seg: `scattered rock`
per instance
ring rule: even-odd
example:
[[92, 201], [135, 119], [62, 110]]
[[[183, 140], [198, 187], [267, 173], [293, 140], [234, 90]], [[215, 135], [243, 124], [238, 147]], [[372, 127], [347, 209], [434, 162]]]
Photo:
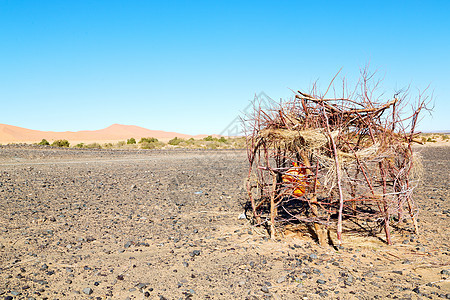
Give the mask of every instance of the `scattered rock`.
[[88, 294], [86, 295], [91, 295], [93, 292], [94, 291], [90, 288], [88, 287], [83, 289], [83, 293]]
[[146, 283], [139, 283], [137, 286], [138, 289], [144, 289], [149, 285]]
[[317, 254], [313, 253], [309, 255], [309, 260], [311, 261], [318, 258]]

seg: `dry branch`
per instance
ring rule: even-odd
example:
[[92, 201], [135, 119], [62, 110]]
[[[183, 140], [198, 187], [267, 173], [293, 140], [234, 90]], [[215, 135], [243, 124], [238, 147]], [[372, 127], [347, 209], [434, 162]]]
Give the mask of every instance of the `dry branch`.
[[[323, 243], [322, 225], [326, 224], [328, 230], [336, 228], [339, 244], [342, 240], [343, 221], [365, 222], [367, 228], [384, 228], [387, 244], [391, 243], [390, 233], [394, 216], [398, 216], [398, 222], [403, 219], [403, 210], [408, 211], [414, 228], [417, 233], [417, 210], [412, 197], [420, 172], [420, 161], [413, 153], [411, 146], [416, 135], [415, 129], [420, 112], [426, 108], [426, 98], [421, 95], [417, 107], [410, 117], [401, 116], [406, 96], [396, 96], [387, 101], [371, 100], [375, 92], [368, 88], [373, 77], [364, 71], [364, 76], [359, 82], [361, 94], [354, 97], [325, 98], [318, 94], [315, 87], [310, 93], [298, 92], [293, 99], [267, 108], [256, 106], [246, 122], [248, 156], [250, 164], [247, 187], [254, 221], [256, 225], [267, 224], [272, 238], [282, 226], [290, 222], [313, 223], [318, 239]], [[409, 120], [411, 125], [403, 124]]]

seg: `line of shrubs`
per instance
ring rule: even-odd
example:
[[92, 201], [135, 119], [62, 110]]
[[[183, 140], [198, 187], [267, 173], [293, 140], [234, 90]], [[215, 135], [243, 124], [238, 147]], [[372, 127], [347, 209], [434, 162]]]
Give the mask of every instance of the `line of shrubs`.
[[[102, 145], [98, 143], [93, 143], [89, 144], [81, 143], [75, 145], [74, 148], [96, 148], [100, 149], [104, 148], [108, 149], [119, 148], [129, 148], [152, 149], [160, 149], [168, 146], [171, 147], [194, 148], [212, 149], [225, 148], [244, 148], [245, 144], [245, 138], [229, 138], [221, 137], [219, 138], [209, 136], [197, 140], [193, 138], [185, 139], [176, 137], [168, 141], [167, 144], [153, 137], [142, 137], [138, 143], [134, 137], [130, 138], [125, 141], [120, 141], [114, 144], [110, 143], [106, 143]], [[41, 139], [43, 140], [37, 144], [40, 145], [49, 145], [57, 147], [70, 147], [70, 143], [66, 140], [56, 140], [51, 144], [45, 139]]]

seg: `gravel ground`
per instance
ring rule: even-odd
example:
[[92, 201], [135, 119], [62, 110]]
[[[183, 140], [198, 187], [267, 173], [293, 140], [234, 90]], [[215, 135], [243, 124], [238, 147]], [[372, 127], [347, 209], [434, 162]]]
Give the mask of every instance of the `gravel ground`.
[[417, 148], [424, 156], [425, 178], [415, 197], [420, 208], [419, 225], [421, 233], [417, 236], [406, 230], [394, 233], [392, 246], [386, 246], [377, 238], [351, 234], [344, 237], [344, 248], [338, 251], [331, 247], [322, 248], [308, 235], [292, 235], [273, 241], [238, 217], [242, 212], [246, 197], [244, 182], [247, 172], [246, 152], [242, 151], [140, 151], [60, 149], [19, 145], [0, 147], [0, 297], [7, 299], [317, 299], [321, 298], [340, 299], [435, 299], [450, 298], [450, 233], [448, 229], [450, 214], [449, 187], [450, 146]]

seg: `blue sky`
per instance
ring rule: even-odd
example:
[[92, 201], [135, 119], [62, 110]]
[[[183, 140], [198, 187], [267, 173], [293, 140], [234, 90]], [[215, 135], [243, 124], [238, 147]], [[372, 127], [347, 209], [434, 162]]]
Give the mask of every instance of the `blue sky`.
[[221, 132], [261, 90], [274, 99], [292, 97], [292, 90], [307, 90], [316, 79], [324, 89], [339, 69], [349, 78], [354, 78], [367, 63], [384, 78], [383, 89], [389, 97], [398, 89], [411, 85], [411, 97], [429, 85], [434, 98], [435, 112], [422, 120], [419, 129], [425, 131], [450, 130], [450, 39], [450, 1], [248, 1], [42, 1], [0, 0], [0, 123], [41, 130], [69, 131], [101, 129], [115, 123], [136, 125], [152, 129], [194, 134]]

